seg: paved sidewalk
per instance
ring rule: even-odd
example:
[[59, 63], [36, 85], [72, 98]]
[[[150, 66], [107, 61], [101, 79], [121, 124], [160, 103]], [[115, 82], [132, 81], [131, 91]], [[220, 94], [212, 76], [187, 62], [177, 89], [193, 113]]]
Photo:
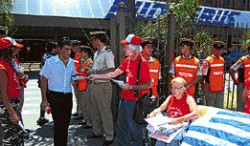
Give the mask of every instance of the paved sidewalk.
[[[49, 123], [41, 127], [40, 126], [36, 124], [36, 122], [39, 116], [40, 110], [41, 95], [40, 90], [37, 85], [37, 79], [33, 78], [34, 79], [30, 79], [25, 90], [25, 98], [23, 110], [23, 116], [24, 124], [25, 128], [31, 130], [29, 139], [25, 140], [25, 146], [48, 146], [53, 145], [53, 122], [51, 114], [46, 116], [50, 121]], [[104, 138], [94, 138], [96, 139], [87, 138], [87, 136], [92, 134], [92, 129], [83, 129], [82, 126], [77, 124], [81, 121], [75, 119], [75, 117], [71, 117], [71, 121], [69, 131], [68, 145], [71, 146], [101, 146], [104, 141]], [[74, 101], [72, 113], [74, 113], [76, 109], [75, 99], [73, 96], [73, 103]]]

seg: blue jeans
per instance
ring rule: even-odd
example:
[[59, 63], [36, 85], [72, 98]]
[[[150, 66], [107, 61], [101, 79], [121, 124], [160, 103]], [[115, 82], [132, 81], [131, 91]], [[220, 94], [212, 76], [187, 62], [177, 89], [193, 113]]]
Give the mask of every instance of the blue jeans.
[[120, 146], [128, 146], [130, 142], [129, 133], [132, 139], [133, 145], [134, 146], [142, 146], [143, 144], [143, 137], [142, 130], [136, 123], [133, 118], [134, 116], [134, 110], [136, 105], [136, 101], [126, 100], [122, 98], [120, 101], [119, 105], [118, 120], [118, 132], [117, 130], [118, 144]]

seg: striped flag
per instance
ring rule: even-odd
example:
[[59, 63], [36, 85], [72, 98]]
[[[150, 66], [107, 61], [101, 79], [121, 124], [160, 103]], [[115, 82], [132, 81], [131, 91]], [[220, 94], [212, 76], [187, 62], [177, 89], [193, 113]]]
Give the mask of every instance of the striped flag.
[[222, 146], [220, 145], [227, 146], [250, 146], [250, 115], [242, 113], [210, 107], [206, 107], [202, 106], [201, 107], [206, 110], [206, 113], [201, 117], [191, 123], [188, 131], [184, 137], [182, 144], [182, 146], [212, 146], [217, 145]]

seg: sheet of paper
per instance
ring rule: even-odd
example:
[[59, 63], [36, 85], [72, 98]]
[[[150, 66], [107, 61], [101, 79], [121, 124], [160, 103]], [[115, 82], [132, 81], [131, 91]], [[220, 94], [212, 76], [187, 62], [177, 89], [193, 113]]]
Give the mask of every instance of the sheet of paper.
[[112, 82], [118, 85], [121, 85], [125, 84], [124, 81], [113, 79], [111, 79]]

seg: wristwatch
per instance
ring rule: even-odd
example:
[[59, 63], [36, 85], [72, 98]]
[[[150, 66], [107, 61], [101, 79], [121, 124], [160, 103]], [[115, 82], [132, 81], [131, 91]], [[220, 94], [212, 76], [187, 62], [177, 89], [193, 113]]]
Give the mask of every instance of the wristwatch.
[[130, 91], [134, 89], [133, 88], [131, 85], [129, 87]]

